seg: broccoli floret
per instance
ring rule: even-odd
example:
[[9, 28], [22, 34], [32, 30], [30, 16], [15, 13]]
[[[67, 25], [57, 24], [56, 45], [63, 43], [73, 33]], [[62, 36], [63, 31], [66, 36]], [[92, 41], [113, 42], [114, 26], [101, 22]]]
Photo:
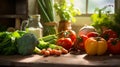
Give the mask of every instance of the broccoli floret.
[[36, 47], [39, 43], [39, 42], [35, 36], [33, 36], [35, 35], [31, 33], [27, 33], [25, 34], [20, 38], [17, 40], [17, 45], [18, 43], [17, 49], [18, 47], [18, 53], [22, 55], [27, 55], [32, 54], [35, 48], [35, 45]]

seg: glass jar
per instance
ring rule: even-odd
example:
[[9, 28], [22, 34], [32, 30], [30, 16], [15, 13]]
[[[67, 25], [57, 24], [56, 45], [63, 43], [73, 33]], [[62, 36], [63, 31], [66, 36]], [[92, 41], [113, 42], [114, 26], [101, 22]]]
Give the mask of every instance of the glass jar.
[[34, 34], [37, 38], [41, 38], [43, 35], [43, 27], [40, 21], [40, 15], [31, 15], [29, 19], [29, 22], [27, 26], [27, 31]]

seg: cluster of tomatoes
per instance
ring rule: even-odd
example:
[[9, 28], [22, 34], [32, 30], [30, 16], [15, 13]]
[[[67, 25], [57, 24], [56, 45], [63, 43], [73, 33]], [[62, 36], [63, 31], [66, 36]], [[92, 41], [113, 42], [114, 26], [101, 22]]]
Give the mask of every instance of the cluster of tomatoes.
[[78, 36], [79, 36], [77, 39], [77, 41], [75, 45], [77, 45], [77, 48], [81, 50], [85, 50], [87, 54], [92, 55], [102, 55], [106, 52], [113, 54], [120, 54], [120, 39], [118, 37], [117, 33], [114, 31], [110, 29], [108, 29], [106, 30], [100, 34], [95, 31], [90, 31], [85, 34], [81, 34], [81, 33], [80, 31]]
[[60, 33], [60, 37], [57, 41], [57, 45], [61, 46], [68, 50], [70, 50], [70, 47], [71, 49], [74, 44], [76, 40], [76, 35], [75, 31], [71, 30], [68, 30], [64, 31], [61, 35]]
[[46, 49], [42, 49], [40, 53], [41, 54], [45, 56], [46, 57], [52, 55], [59, 56], [63, 54], [67, 54], [68, 52], [69, 51], [63, 48], [59, 49], [54, 49], [48, 48]]
[[77, 49], [85, 51], [88, 55], [102, 55], [106, 53], [106, 52], [114, 54], [120, 54], [120, 39], [118, 38], [118, 34], [114, 31], [110, 29], [108, 29], [103, 32], [102, 33], [102, 34], [97, 33], [95, 30], [96, 29], [90, 29], [92, 28], [88, 29], [87, 29], [83, 31], [79, 31], [78, 35], [76, 35], [75, 31], [71, 30], [66, 30], [62, 35], [62, 37], [57, 40], [57, 45], [59, 45], [63, 47], [68, 50], [73, 47]]

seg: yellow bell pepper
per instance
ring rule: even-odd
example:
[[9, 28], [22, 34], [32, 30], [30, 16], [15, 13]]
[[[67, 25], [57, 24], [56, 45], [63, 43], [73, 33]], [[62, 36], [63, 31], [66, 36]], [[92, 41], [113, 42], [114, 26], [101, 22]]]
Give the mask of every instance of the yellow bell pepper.
[[92, 37], [88, 38], [85, 42], [85, 50], [88, 55], [103, 55], [107, 50], [107, 44], [106, 40], [100, 37]]

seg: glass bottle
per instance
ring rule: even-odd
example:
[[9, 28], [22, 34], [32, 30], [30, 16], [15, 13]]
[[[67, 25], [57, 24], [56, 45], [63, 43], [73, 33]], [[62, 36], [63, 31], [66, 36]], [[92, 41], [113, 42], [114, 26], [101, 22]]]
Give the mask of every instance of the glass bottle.
[[27, 31], [34, 34], [37, 38], [41, 38], [43, 35], [43, 27], [40, 21], [40, 15], [31, 15], [29, 19], [29, 22], [27, 27]]

